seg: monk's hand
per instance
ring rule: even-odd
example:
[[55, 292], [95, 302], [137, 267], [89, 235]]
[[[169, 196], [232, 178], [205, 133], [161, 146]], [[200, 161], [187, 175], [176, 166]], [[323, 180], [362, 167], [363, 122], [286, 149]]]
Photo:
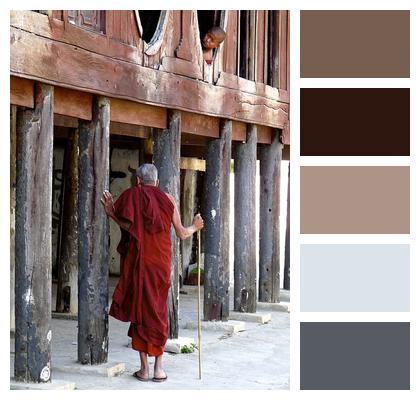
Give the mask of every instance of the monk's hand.
[[114, 205], [112, 195], [109, 191], [105, 190], [103, 193], [101, 200], [102, 205], [103, 204], [105, 211], [108, 216], [112, 215], [114, 212]]
[[197, 230], [201, 230], [204, 226], [204, 222], [200, 214], [198, 212], [198, 214], [194, 216], [193, 223], [193, 225]]

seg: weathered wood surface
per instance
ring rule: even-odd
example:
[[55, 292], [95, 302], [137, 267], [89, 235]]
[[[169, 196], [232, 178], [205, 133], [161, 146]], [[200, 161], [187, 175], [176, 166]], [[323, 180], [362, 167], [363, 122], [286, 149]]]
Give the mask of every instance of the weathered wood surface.
[[58, 259], [58, 280], [57, 285], [56, 308], [56, 312], [68, 312], [72, 314], [77, 314], [78, 306], [78, 130], [75, 130], [68, 138], [64, 155], [63, 180], [63, 197], [61, 219], [61, 228]]
[[230, 74], [236, 74], [237, 66], [237, 26], [238, 10], [228, 10], [227, 30], [225, 31], [229, 33], [225, 39], [223, 47], [223, 70]]
[[109, 227], [107, 217], [100, 202], [103, 190], [109, 189], [109, 139], [110, 105], [109, 99], [102, 97], [93, 97], [93, 121], [80, 121], [79, 130], [79, 198], [78, 202], [79, 232], [79, 272], [78, 279], [79, 291], [78, 314], [78, 361], [83, 364], [98, 364], [107, 362], [108, 354], [108, 275], [109, 253], [108, 237]]
[[17, 107], [11, 104], [10, 109], [10, 330], [15, 332], [15, 222], [16, 200], [16, 129]]
[[35, 107], [34, 106], [34, 81], [26, 79], [10, 76], [10, 104], [31, 108]]
[[235, 220], [235, 226], [234, 233], [235, 237], [234, 246], [234, 310], [242, 312], [256, 312], [256, 298], [257, 294], [256, 281], [256, 216], [255, 212], [256, 204], [255, 184], [256, 174], [257, 140], [257, 127], [254, 125], [249, 125], [247, 133], [247, 139], [246, 143], [237, 143], [234, 160], [235, 180], [235, 193], [234, 198]]
[[65, 115], [73, 117], [90, 121], [92, 117], [92, 94], [84, 92], [69, 89], [57, 86], [54, 92], [54, 113]]
[[107, 13], [107, 36], [81, 28], [57, 18], [48, 18], [48, 16], [30, 11], [16, 10], [10, 10], [10, 26], [12, 26], [58, 42], [70, 44], [94, 53], [100, 54], [124, 61], [138, 64], [142, 64], [142, 48], [135, 45], [130, 45], [122, 42], [119, 38], [119, 33], [112, 30], [114, 13], [121, 12], [127, 13], [134, 11], [130, 10], [120, 11], [110, 9]]
[[283, 285], [284, 289], [290, 290], [290, 163], [289, 161], [288, 172], [288, 181], [287, 204], [286, 228], [285, 241], [284, 264], [284, 274]]
[[184, 111], [180, 113], [182, 117], [181, 130], [184, 133], [188, 133], [203, 136], [217, 138], [219, 137], [219, 119], [217, 118], [186, 112]]
[[203, 171], [203, 173], [206, 169], [206, 161], [201, 159], [190, 157], [181, 157], [180, 160], [180, 169], [190, 170], [197, 171]]
[[129, 63], [123, 63], [118, 60], [88, 51], [62, 42], [48, 41], [36, 35], [11, 27], [10, 34], [10, 43], [11, 59], [10, 70], [12, 75], [24, 77], [94, 93], [182, 110], [281, 128], [288, 117], [288, 104], [253, 94], [207, 84], [203, 82]]
[[229, 182], [230, 174], [232, 121], [226, 120], [221, 125], [220, 139], [211, 140], [208, 145], [206, 160], [205, 193], [206, 204], [204, 214], [205, 227], [204, 244], [205, 253], [204, 272], [204, 320], [227, 320], [229, 313], [229, 218], [230, 186]]
[[289, 50], [288, 47], [288, 33], [289, 29], [288, 24], [289, 23], [288, 16], [288, 11], [283, 10], [279, 11], [280, 17], [280, 40], [279, 63], [279, 89], [288, 90], [288, 62], [289, 64], [288, 55]]
[[[180, 208], [180, 181], [179, 177], [180, 171], [181, 120], [181, 113], [178, 111], [169, 111], [168, 116], [168, 128], [162, 131], [154, 130], [153, 137], [154, 142], [153, 151], [153, 161], [158, 170], [159, 185], [162, 191], [171, 194], [174, 198], [179, 211]], [[179, 305], [179, 290], [180, 258], [180, 246], [179, 241], [172, 226], [171, 230], [172, 252], [171, 285], [168, 295], [169, 333], [169, 338], [178, 338], [179, 328]]]
[[280, 301], [280, 181], [281, 165], [282, 145], [280, 142], [279, 131], [274, 134], [273, 142], [269, 145], [262, 145], [259, 150], [260, 162], [260, 219], [259, 242], [259, 301], [276, 303]]
[[[181, 212], [182, 222], [184, 226], [191, 226], [196, 208], [197, 173], [197, 171], [193, 169], [187, 169], [182, 173], [184, 174], [181, 207]], [[181, 241], [181, 254], [182, 276], [182, 283], [186, 276], [185, 271], [190, 263], [192, 252], [193, 236]], [[196, 160], [200, 162], [205, 160]], [[182, 158], [181, 163], [182, 165]]]
[[15, 308], [16, 318], [14, 375], [16, 380], [28, 382], [46, 382], [51, 380], [51, 292], [52, 251], [51, 247], [52, 179], [53, 139], [53, 87], [38, 83], [35, 88], [35, 107], [32, 111], [19, 109], [17, 115], [17, 146], [16, 223], [16, 255]]

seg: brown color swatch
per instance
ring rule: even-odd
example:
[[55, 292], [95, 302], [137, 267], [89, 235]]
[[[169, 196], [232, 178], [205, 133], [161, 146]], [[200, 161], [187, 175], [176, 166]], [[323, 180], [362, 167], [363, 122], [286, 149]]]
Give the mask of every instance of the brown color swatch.
[[319, 88], [303, 88], [300, 93], [301, 118], [300, 123], [300, 156], [410, 156], [410, 89], [406, 88], [335, 88], [331, 89]]
[[337, 77], [410, 77], [410, 12], [401, 10], [365, 10], [361, 11], [349, 10], [330, 11], [326, 10], [300, 11], [300, 38], [301, 78], [322, 77], [328, 78]]
[[403, 166], [382, 167], [360, 166], [309, 167], [303, 166], [300, 171], [301, 189], [301, 210], [300, 221], [302, 234], [410, 234], [410, 172], [409, 167]]

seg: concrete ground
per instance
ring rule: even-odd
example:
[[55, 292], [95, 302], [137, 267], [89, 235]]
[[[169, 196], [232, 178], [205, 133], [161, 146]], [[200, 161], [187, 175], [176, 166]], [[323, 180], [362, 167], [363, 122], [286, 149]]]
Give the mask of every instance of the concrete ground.
[[[164, 367], [169, 379], [163, 383], [141, 382], [132, 377], [133, 372], [139, 369], [139, 354], [128, 347], [129, 339], [127, 335], [128, 323], [123, 323], [110, 317], [109, 324], [109, 365], [125, 362], [126, 370], [121, 375], [112, 377], [102, 376], [88, 367], [77, 364], [77, 320], [52, 319], [52, 381], [75, 382], [75, 389], [145, 389], [149, 390], [178, 389], [289, 389], [289, 312], [262, 310], [262, 312], [271, 312], [271, 321], [266, 324], [246, 322], [246, 331], [230, 334], [219, 330], [202, 330], [202, 380], [198, 380], [198, 352], [186, 354], [164, 354]], [[197, 340], [197, 331], [183, 328], [188, 321], [197, 320], [196, 287], [184, 286], [183, 289], [189, 294], [180, 294], [180, 337], [192, 337]], [[14, 343], [11, 343], [11, 375], [13, 375]], [[282, 291], [282, 300], [286, 305], [289, 300], [287, 291]], [[153, 363], [154, 359], [150, 359], [150, 372], [153, 373]], [[63, 369], [74, 367], [71, 372], [64, 372]]]

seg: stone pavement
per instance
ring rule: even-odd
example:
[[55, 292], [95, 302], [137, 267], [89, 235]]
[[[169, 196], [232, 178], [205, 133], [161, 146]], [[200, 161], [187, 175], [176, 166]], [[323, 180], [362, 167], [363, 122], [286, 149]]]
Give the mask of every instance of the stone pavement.
[[[289, 312], [270, 310], [271, 320], [266, 325], [253, 322], [245, 322], [247, 330], [235, 333], [214, 329], [202, 331], [202, 380], [198, 380], [198, 352], [186, 354], [176, 354], [164, 353], [164, 366], [169, 379], [163, 383], [141, 382], [132, 377], [133, 372], [139, 369], [139, 354], [127, 346], [129, 342], [127, 332], [129, 324], [118, 321], [111, 317], [109, 321], [109, 366], [115, 366], [120, 363], [125, 363], [125, 371], [120, 375], [109, 377], [104, 372], [104, 368], [94, 368], [77, 364], [77, 320], [52, 319], [52, 380], [75, 383], [75, 389], [145, 389], [149, 390], [178, 389], [289, 389]], [[183, 289], [189, 294], [180, 294], [180, 336], [197, 338], [196, 330], [183, 328], [197, 319], [196, 287], [184, 286]], [[288, 291], [282, 291], [282, 303], [288, 305]], [[14, 343], [11, 343], [11, 376], [13, 373]], [[150, 359], [150, 370], [153, 374], [153, 359]], [[257, 310], [266, 313], [266, 308]]]

